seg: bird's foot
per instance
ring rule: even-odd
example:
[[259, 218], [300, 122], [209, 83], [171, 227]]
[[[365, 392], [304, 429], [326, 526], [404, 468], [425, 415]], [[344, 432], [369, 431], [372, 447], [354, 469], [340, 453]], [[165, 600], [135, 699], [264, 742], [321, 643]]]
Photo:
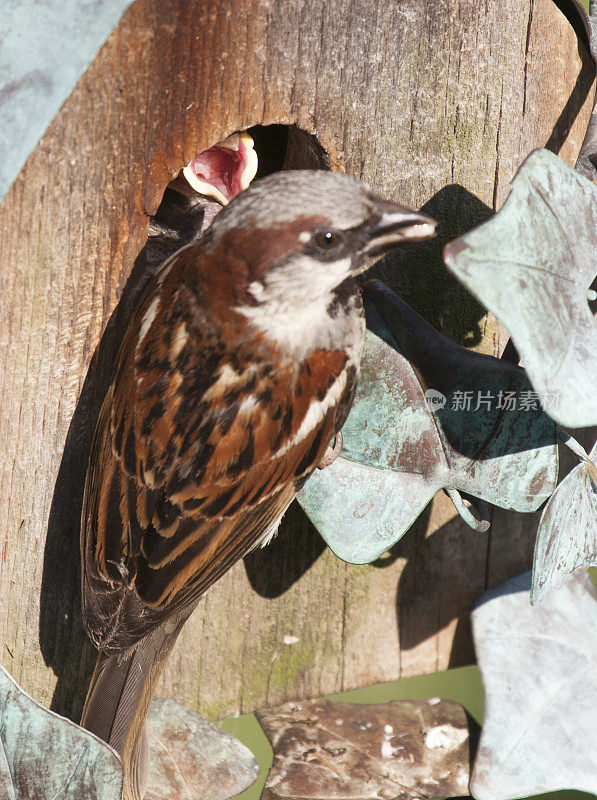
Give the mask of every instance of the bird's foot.
[[335, 437], [334, 444], [329, 446], [318, 464], [318, 469], [323, 469], [331, 465], [339, 456], [342, 450], [342, 435], [339, 430]]

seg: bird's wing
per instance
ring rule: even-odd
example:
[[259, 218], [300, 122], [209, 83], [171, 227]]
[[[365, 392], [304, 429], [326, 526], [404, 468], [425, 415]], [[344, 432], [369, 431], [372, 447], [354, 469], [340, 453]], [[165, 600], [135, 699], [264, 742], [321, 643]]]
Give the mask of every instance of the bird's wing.
[[[83, 594], [85, 624], [90, 636], [101, 649], [112, 650], [128, 648], [172, 614], [198, 598], [221, 575], [271, 531], [295, 495], [297, 488], [318, 464], [336, 428], [338, 407], [350, 402], [355, 376], [345, 369], [346, 355], [336, 351], [319, 352], [301, 366], [287, 364], [276, 375], [266, 357], [255, 360], [255, 350], [266, 345], [257, 341], [243, 343], [231, 351], [221, 344], [226, 336], [210, 334], [210, 323], [196, 306], [195, 291], [172, 269], [164, 280], [173, 280], [173, 301], [163, 305], [156, 287], [148, 291], [129, 327], [118, 362], [116, 376], [99, 416], [88, 472], [82, 524]], [[174, 328], [165, 317], [176, 307], [179, 323]]]

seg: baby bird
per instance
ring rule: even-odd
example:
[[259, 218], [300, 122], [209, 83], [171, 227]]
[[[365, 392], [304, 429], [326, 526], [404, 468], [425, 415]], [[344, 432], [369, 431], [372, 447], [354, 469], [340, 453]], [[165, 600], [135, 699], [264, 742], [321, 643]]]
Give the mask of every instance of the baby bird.
[[365, 184], [345, 175], [321, 171], [285, 171], [256, 182], [218, 213], [205, 235], [172, 255], [151, 279], [130, 322], [119, 353], [115, 375], [100, 412], [87, 474], [81, 532], [83, 616], [87, 633], [100, 651], [81, 722], [120, 752], [125, 768], [125, 800], [141, 800], [148, 784], [148, 751], [143, 728], [156, 680], [182, 626], [206, 590], [248, 551], [271, 540], [287, 507], [318, 464], [348, 415], [358, 378], [365, 326], [362, 302], [354, 278], [392, 247], [432, 236], [435, 223], [426, 216], [375, 196]]

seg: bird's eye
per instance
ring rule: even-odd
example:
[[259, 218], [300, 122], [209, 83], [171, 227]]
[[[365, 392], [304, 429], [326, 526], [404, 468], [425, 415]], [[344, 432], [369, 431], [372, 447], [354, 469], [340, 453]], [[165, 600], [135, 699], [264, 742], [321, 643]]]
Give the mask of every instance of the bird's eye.
[[314, 241], [318, 248], [328, 251], [337, 247], [342, 242], [342, 237], [336, 232], [323, 230], [315, 234]]

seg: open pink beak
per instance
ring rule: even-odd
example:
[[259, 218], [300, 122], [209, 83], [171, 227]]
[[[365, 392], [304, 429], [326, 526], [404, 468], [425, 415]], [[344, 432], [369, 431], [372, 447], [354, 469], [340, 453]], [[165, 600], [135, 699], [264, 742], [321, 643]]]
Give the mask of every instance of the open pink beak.
[[183, 174], [190, 185], [197, 193], [213, 198], [223, 205], [227, 205], [231, 199], [249, 186], [257, 171], [258, 162], [253, 140], [247, 132], [231, 134], [232, 135], [196, 156], [183, 170]]

